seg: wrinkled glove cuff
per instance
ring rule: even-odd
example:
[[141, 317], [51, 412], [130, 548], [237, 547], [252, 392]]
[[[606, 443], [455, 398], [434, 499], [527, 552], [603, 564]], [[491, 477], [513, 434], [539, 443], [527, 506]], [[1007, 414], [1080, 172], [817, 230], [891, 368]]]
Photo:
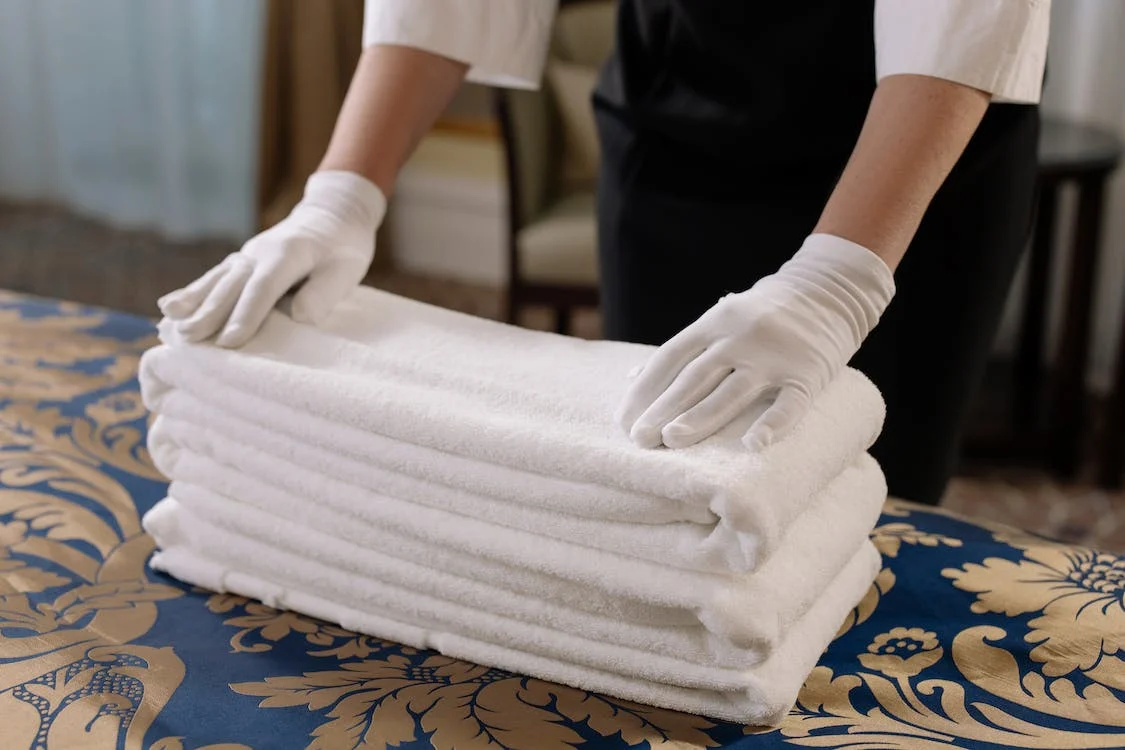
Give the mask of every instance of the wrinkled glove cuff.
[[825, 282], [846, 290], [853, 298], [862, 303], [868, 318], [868, 329], [873, 327], [896, 293], [896, 287], [893, 273], [889, 267], [878, 255], [859, 244], [834, 235], [817, 233], [809, 236], [795, 255], [783, 266], [783, 270], [796, 273], [805, 277], [819, 277]]
[[343, 170], [326, 170], [313, 173], [307, 181], [302, 202], [326, 208], [341, 216], [350, 223], [377, 228], [381, 223], [386, 213], [387, 201], [381, 189], [371, 181], [356, 173]]

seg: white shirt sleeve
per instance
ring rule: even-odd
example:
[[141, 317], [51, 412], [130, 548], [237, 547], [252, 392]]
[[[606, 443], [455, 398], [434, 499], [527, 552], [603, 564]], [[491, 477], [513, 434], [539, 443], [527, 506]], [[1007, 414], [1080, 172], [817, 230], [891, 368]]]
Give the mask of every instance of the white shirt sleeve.
[[468, 64], [467, 81], [502, 87], [535, 89], [540, 85], [558, 0], [365, 0], [363, 46], [384, 44], [414, 47]]
[[918, 74], [941, 78], [989, 92], [996, 102], [1038, 103], [1041, 96], [1049, 30], [1050, 0], [876, 0], [875, 17], [876, 67], [878, 80], [894, 74]]

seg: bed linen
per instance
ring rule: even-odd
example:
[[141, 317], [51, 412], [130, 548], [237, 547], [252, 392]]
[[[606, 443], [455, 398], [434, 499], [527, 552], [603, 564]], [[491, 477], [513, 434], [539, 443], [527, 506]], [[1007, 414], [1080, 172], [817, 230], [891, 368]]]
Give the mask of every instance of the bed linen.
[[1117, 748], [1125, 746], [1125, 557], [1033, 537], [1018, 530], [898, 501], [888, 502], [871, 539], [883, 558], [877, 583], [849, 617], [801, 691], [798, 705], [778, 730], [765, 731], [631, 704], [365, 637], [253, 601], [181, 585], [147, 567], [154, 543], [140, 528], [140, 516], [166, 495], [167, 485], [143, 447], [150, 418], [140, 401], [136, 380], [138, 356], [156, 342], [152, 321], [70, 303], [0, 292], [0, 718], [5, 748], [155, 748], [165, 750], [302, 747], [599, 750], [633, 748]]

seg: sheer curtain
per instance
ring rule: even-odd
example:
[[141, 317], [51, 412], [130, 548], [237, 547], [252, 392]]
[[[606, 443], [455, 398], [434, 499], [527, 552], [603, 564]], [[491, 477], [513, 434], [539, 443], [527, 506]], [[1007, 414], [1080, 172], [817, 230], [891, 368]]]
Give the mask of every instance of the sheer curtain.
[[152, 228], [174, 238], [246, 236], [255, 226], [255, 186], [264, 8], [263, 0], [163, 0], [0, 0], [0, 198], [53, 202], [122, 226]]

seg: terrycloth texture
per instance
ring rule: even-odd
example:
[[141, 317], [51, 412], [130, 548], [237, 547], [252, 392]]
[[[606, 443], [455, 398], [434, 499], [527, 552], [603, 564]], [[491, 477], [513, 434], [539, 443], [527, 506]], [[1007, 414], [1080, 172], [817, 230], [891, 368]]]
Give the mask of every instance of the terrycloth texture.
[[[173, 480], [171, 494], [203, 519], [316, 560], [338, 553], [329, 540], [348, 541], [390, 557], [442, 573], [463, 576], [499, 587], [514, 596], [529, 596], [569, 607], [567, 629], [596, 632], [599, 638], [623, 637], [622, 643], [652, 641], [652, 650], [708, 663], [753, 664], [775, 648], [781, 633], [807, 609], [858, 550], [878, 516], [885, 493], [882, 475], [873, 459], [865, 455], [841, 475], [792, 526], [782, 547], [759, 567], [758, 575], [711, 574], [675, 569], [634, 557], [627, 545], [614, 552], [587, 548], [581, 535], [565, 542], [527, 531], [500, 528], [475, 514], [428, 508], [310, 472], [252, 448], [194, 430], [162, 415], [152, 427], [150, 445], [157, 467]], [[323, 548], [294, 535], [280, 539], [278, 529], [289, 522], [325, 535]], [[398, 580], [424, 594], [441, 589], [443, 583], [404, 571]], [[388, 576], [392, 565], [373, 562], [370, 568], [352, 569], [359, 573], [374, 570]], [[620, 628], [622, 622], [638, 625], [635, 634]], [[345, 569], [351, 556], [332, 559]], [[638, 526], [640, 533], [660, 527]]]
[[[722, 533], [729, 528], [690, 523], [642, 524], [567, 515], [535, 507], [499, 502], [462, 490], [379, 467], [304, 444], [292, 437], [264, 429], [208, 405], [180, 390], [163, 395], [149, 439], [151, 453], [166, 476], [200, 476], [195, 473], [175, 472], [169, 452], [182, 448], [218, 461], [322, 505], [333, 505], [345, 513], [375, 514], [379, 523], [403, 523], [394, 519], [395, 514], [409, 520], [417, 515], [419, 505], [612, 552], [627, 550], [629, 555], [673, 567], [714, 572], [744, 572], [758, 555], [746, 555], [740, 543], [747, 535]], [[862, 478], [833, 493], [833, 501], [826, 502], [823, 491], [810, 507], [825, 507], [822, 549], [830, 553], [834, 545], [852, 544], [852, 552], [863, 533], [873, 524], [887, 492], [882, 474], [872, 460], [864, 456]], [[856, 532], [854, 540], [832, 533], [836, 522]]]
[[887, 492], [882, 473], [866, 451], [882, 427], [883, 402], [871, 382], [850, 369], [829, 385], [792, 436], [758, 455], [747, 451], [739, 439], [757, 414], [752, 412], [696, 447], [675, 451], [638, 449], [612, 419], [633, 369], [651, 356], [652, 347], [584, 341], [519, 329], [361, 288], [319, 328], [304, 326], [275, 311], [250, 345], [238, 351], [181, 342], [170, 325], [161, 324], [163, 344], [145, 353], [141, 365], [142, 394], [157, 417], [149, 431], [149, 448], [158, 468], [172, 480], [168, 498], [144, 518], [160, 549], [152, 564], [186, 581], [255, 597], [383, 638], [651, 704], [755, 723], [778, 721], [849, 609], [862, 599], [878, 569], [878, 555], [867, 539]]
[[[718, 718], [764, 724], [777, 723], [792, 704], [803, 681], [849, 611], [865, 592], [879, 566], [879, 555], [868, 541], [804, 615], [788, 629], [787, 637], [766, 662], [745, 670], [708, 668], [658, 656], [633, 647], [610, 644], [580, 632], [556, 628], [547, 609], [536, 622], [531, 609], [519, 612], [520, 602], [508, 596], [504, 608], [489, 607], [490, 591], [465, 579], [465, 602], [455, 602], [384, 580], [379, 566], [380, 579], [363, 577], [340, 567], [340, 562], [290, 548], [286, 542], [301, 538], [335, 551], [338, 558], [354, 557], [353, 568], [379, 562], [375, 552], [305, 530], [297, 523], [277, 519], [271, 527], [276, 533], [270, 544], [240, 535], [236, 530], [202, 520], [170, 498], [145, 515], [145, 526], [161, 547], [152, 565], [181, 579], [207, 588], [255, 597], [273, 606], [289, 607], [352, 629], [420, 648], [434, 648], [446, 654], [658, 706], [690, 711]], [[427, 573], [415, 570], [418, 581]], [[474, 604], [472, 596], [484, 597]]]
[[[738, 440], [757, 414], [749, 413], [712, 438], [688, 449], [643, 451], [631, 445], [611, 419], [627, 384], [627, 373], [645, 362], [654, 348], [616, 342], [590, 342], [499, 324], [364, 288], [340, 304], [321, 328], [299, 325], [275, 310], [255, 340], [238, 352], [210, 346], [160, 346], [144, 354], [141, 369], [142, 390], [149, 408], [161, 414], [167, 395], [177, 389], [245, 421], [363, 464], [503, 502], [597, 520], [660, 523], [690, 522], [700, 526], [698, 549], [681, 551], [679, 564], [706, 569], [751, 570], [776, 548], [787, 525], [874, 440], [882, 426], [883, 402], [876, 388], [858, 372], [848, 369], [819, 396], [816, 406], [791, 437], [761, 454], [750, 454]], [[162, 323], [161, 336], [168, 343], [176, 343], [175, 329]]]

